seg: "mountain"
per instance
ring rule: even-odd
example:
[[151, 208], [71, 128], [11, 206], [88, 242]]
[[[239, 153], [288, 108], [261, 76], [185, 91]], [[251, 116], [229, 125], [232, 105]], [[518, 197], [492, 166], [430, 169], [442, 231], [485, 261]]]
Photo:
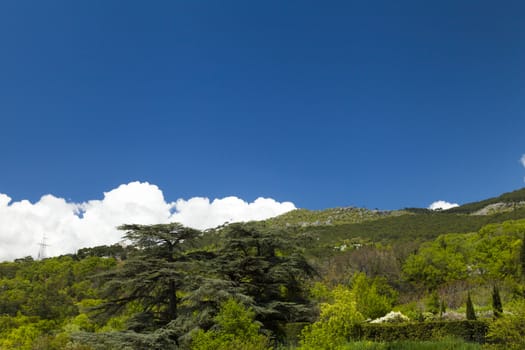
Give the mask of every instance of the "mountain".
[[484, 215], [491, 212], [490, 208], [494, 208], [497, 212], [497, 208], [503, 209], [503, 211], [510, 211], [514, 209], [520, 208], [525, 206], [525, 188], [524, 188], [510, 192], [500, 195], [500, 196], [472, 203], [468, 203], [458, 207], [447, 210], [447, 212], [452, 213], [475, 214]]
[[366, 242], [385, 243], [415, 241], [421, 242], [431, 240], [444, 233], [464, 233], [477, 231], [482, 227], [489, 224], [525, 218], [525, 187], [499, 196], [467, 204], [447, 210], [439, 210], [435, 211], [422, 208], [410, 208], [392, 211], [382, 211], [351, 207], [343, 208], [336, 208], [314, 211], [303, 209], [298, 209], [265, 221], [267, 225], [279, 228], [284, 231], [301, 239], [304, 245], [311, 248], [320, 249], [324, 248], [332, 249], [348, 242]]

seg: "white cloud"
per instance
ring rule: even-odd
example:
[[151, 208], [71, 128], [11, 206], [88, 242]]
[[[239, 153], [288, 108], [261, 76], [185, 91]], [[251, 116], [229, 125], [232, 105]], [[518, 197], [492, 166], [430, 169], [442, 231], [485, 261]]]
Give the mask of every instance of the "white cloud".
[[45, 234], [49, 245], [45, 252], [50, 256], [75, 252], [78, 248], [107, 244], [113, 244], [121, 240], [122, 232], [117, 230], [117, 226], [127, 223], [147, 224], [162, 223], [177, 221], [187, 226], [202, 229], [218, 226], [223, 223], [266, 219], [296, 209], [292, 202], [280, 202], [267, 198], [259, 198], [250, 204], [236, 197], [228, 197], [211, 201], [207, 198], [197, 197], [186, 200], [180, 199], [173, 203], [166, 202], [162, 192], [157, 186], [146, 182], [133, 182], [104, 193], [104, 199], [79, 203], [73, 203], [51, 195], [44, 195], [36, 204], [25, 200], [13, 202], [9, 196], [0, 193], [0, 261], [12, 259], [29, 255], [36, 257], [40, 242]]
[[456, 203], [452, 203], [441, 200], [440, 200], [433, 202], [428, 208], [428, 209], [433, 210], [440, 210], [438, 209], [445, 210], [460, 206]]
[[270, 198], [257, 198], [253, 203], [248, 203], [236, 197], [228, 197], [221, 199], [216, 199], [211, 202], [208, 198], [196, 197], [188, 200], [179, 199], [174, 205], [176, 212], [170, 217], [171, 221], [175, 221], [191, 227], [202, 229], [213, 227], [229, 222], [233, 222], [257, 220], [262, 220], [271, 217], [276, 216], [289, 211], [295, 209], [294, 203], [286, 202], [280, 203]]

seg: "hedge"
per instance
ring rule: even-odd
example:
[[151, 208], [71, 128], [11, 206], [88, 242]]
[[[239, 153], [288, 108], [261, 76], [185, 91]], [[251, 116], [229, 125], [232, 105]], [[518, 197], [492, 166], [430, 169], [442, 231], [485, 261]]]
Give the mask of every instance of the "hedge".
[[485, 343], [488, 328], [488, 324], [484, 321], [471, 321], [465, 320], [463, 321], [437, 321], [427, 322], [390, 324], [386, 323], [380, 324], [363, 324], [355, 328], [354, 333], [349, 336], [353, 340], [368, 340], [380, 342], [389, 342], [401, 340], [413, 340], [421, 341], [437, 339], [445, 337], [451, 337], [460, 338], [470, 342]]

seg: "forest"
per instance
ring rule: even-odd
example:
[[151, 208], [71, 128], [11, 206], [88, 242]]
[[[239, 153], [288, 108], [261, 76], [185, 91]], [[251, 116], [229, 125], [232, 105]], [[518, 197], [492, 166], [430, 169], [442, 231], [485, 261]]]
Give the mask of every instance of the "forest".
[[[28, 257], [0, 263], [0, 349], [42, 350], [163, 349], [519, 349], [525, 348], [525, 222], [523, 201], [524, 189], [500, 197], [442, 212], [412, 209], [390, 212], [353, 208], [344, 208], [316, 211], [298, 210], [267, 221], [231, 224], [203, 231], [185, 227], [178, 223], [149, 225], [126, 224], [120, 227], [125, 244], [84, 248], [73, 254], [39, 260]], [[498, 209], [480, 214], [479, 210], [488, 207]]]

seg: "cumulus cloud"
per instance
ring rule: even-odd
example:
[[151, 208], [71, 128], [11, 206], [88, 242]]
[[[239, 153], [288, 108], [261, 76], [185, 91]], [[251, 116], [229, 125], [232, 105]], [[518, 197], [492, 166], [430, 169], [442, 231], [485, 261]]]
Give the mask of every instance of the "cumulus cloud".
[[433, 210], [445, 210], [460, 206], [456, 203], [452, 203], [441, 200], [439, 200], [434, 202], [428, 207], [428, 209]]
[[186, 200], [180, 199], [174, 202], [167, 202], [161, 190], [155, 185], [144, 182], [130, 182], [104, 193], [103, 199], [77, 203], [73, 203], [51, 195], [44, 195], [36, 204], [25, 200], [14, 202], [8, 195], [0, 193], [0, 262], [30, 255], [34, 257], [38, 254], [39, 244], [45, 234], [47, 242], [46, 254], [51, 256], [75, 252], [78, 248], [107, 244], [114, 244], [121, 239], [122, 233], [115, 228], [124, 223], [150, 224], [174, 222], [179, 222], [186, 226], [202, 229], [215, 227], [224, 223], [266, 219], [296, 209], [292, 202], [278, 202], [269, 198], [259, 198], [250, 203], [236, 197], [228, 197], [211, 201], [207, 198], [197, 197]]
[[520, 161], [524, 168], [525, 166], [525, 154], [523, 154], [520, 160]]

